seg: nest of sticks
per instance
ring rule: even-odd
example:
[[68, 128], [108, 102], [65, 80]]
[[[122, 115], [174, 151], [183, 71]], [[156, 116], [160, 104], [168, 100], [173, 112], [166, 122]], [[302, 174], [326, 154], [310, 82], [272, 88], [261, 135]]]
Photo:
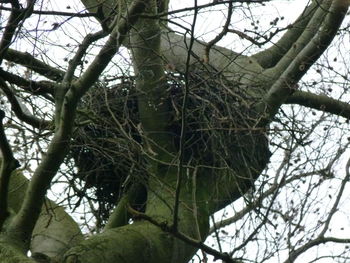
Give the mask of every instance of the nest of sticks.
[[[107, 216], [110, 210], [123, 193], [134, 183], [147, 184], [147, 159], [144, 154], [142, 143], [142, 133], [140, 125], [137, 102], [138, 92], [135, 87], [135, 79], [131, 77], [122, 77], [117, 84], [104, 84], [94, 88], [84, 97], [79, 112], [79, 125], [75, 133], [71, 149], [71, 156], [74, 160], [78, 171], [75, 178], [85, 182], [84, 188], [94, 189], [103, 217]], [[265, 161], [264, 153], [256, 155], [263, 156], [253, 160], [254, 151], [259, 151], [255, 146], [262, 143], [268, 145], [261, 130], [256, 131], [250, 127], [257, 121], [251, 106], [257, 101], [249, 95], [239, 83], [230, 84], [220, 75], [213, 76], [202, 72], [189, 74], [189, 90], [186, 111], [185, 146], [184, 150], [185, 162], [208, 167], [224, 167], [237, 171], [248, 165], [259, 166], [259, 163]], [[185, 86], [184, 76], [180, 74], [167, 73], [167, 89], [169, 93], [169, 103], [173, 109], [173, 116], [170, 129], [177, 147], [180, 139], [182, 105], [184, 96]], [[140, 191], [139, 203], [145, 202], [146, 191]]]

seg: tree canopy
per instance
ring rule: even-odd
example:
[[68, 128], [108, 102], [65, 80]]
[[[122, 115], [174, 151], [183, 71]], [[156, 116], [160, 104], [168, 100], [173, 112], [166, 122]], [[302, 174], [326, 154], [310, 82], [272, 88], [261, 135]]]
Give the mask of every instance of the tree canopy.
[[212, 259], [227, 262], [292, 262], [310, 257], [310, 262], [348, 261], [350, 257], [349, 214], [344, 205], [349, 199], [350, 162], [348, 156], [350, 107], [348, 101], [350, 68], [348, 0], [316, 0], [300, 2], [301, 12], [290, 22], [290, 10], [278, 10], [279, 5], [288, 4], [271, 1], [194, 1], [184, 3], [166, 0], [88, 0], [65, 2], [47, 0], [35, 1], [1, 0], [0, 81], [1, 106], [0, 113], [0, 259], [7, 263], [42, 262], [46, 263], [175, 262], [207, 262]]

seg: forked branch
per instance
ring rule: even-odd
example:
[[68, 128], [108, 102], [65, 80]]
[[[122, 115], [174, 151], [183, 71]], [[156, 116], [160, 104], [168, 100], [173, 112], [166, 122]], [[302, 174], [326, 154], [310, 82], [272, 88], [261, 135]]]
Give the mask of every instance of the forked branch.
[[302, 33], [303, 33], [310, 21], [313, 17], [315, 13], [322, 1], [313, 1], [302, 13], [296, 20], [293, 24], [289, 26], [289, 28], [285, 34], [275, 43], [271, 47], [264, 50], [253, 55], [253, 59], [254, 57], [262, 67], [266, 68], [270, 68], [276, 65], [276, 64], [292, 46], [298, 39]]
[[130, 27], [135, 23], [145, 7], [146, 2], [141, 0], [133, 3], [126, 16], [123, 22], [118, 25], [113, 31], [108, 41], [97, 56], [94, 61], [80, 79], [74, 82], [64, 97], [61, 112], [54, 117], [60, 118], [59, 126], [54, 128], [56, 128], [55, 133], [49, 145], [45, 156], [34, 173], [27, 189], [26, 194], [21, 207], [19, 211], [7, 228], [7, 234], [16, 244], [24, 252], [28, 249], [33, 229], [41, 211], [47, 190], [50, 186], [52, 179], [57, 172], [65, 157], [68, 151], [72, 132], [74, 125], [75, 114], [77, 105], [80, 99], [84, 94], [94, 83], [120, 47], [121, 41], [125, 36]]
[[[311, 66], [321, 55], [327, 48], [337, 33], [346, 14], [349, 6], [349, 2], [341, 0], [333, 0], [331, 5], [325, 18], [324, 21], [318, 31], [308, 43], [290, 62], [282, 74], [278, 73], [278, 77], [263, 99], [259, 110], [265, 111], [266, 115], [264, 118], [263, 122], [266, 122], [272, 118], [277, 112], [280, 106], [292, 95], [295, 90], [297, 82], [302, 78]], [[290, 60], [288, 51], [283, 60], [276, 65], [276, 71], [281, 71], [279, 67], [280, 63], [284, 64], [285, 60]]]

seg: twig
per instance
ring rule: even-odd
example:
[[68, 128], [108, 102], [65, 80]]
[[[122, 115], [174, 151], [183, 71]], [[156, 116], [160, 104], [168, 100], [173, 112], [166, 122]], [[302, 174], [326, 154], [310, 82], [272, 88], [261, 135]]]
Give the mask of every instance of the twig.
[[21, 21], [23, 22], [25, 19], [31, 15], [35, 1], [33, 0], [31, 1], [27, 1], [27, 8], [23, 9], [20, 9], [20, 5], [18, 1], [11, 1], [12, 6], [13, 8], [4, 31], [3, 36], [0, 43], [0, 65], [1, 65], [3, 58], [3, 57], [10, 45], [17, 28], [18, 28]]
[[333, 217], [333, 215], [337, 212], [339, 203], [344, 192], [346, 184], [349, 182], [350, 178], [350, 159], [349, 159], [346, 165], [345, 170], [346, 174], [342, 182], [336, 199], [328, 215], [323, 228], [319, 235], [314, 239], [309, 241], [309, 242], [295, 250], [294, 250], [290, 253], [288, 258], [285, 262], [285, 263], [289, 263], [294, 262], [296, 258], [309, 249], [319, 244], [328, 243], [326, 242], [345, 243], [350, 243], [350, 239], [341, 239], [330, 237], [324, 237], [325, 233], [329, 230], [329, 226], [330, 222]]
[[[49, 16], [49, 15], [56, 16], [60, 16], [77, 17], [81, 18], [88, 17], [96, 17], [97, 15], [96, 13], [92, 12], [86, 13], [88, 12], [83, 11], [74, 13], [72, 12], [66, 12], [58, 11], [50, 10], [52, 11], [37, 10], [33, 10], [32, 14], [46, 15]], [[0, 6], [0, 10], [8, 11], [12, 11], [11, 12], [15, 9], [13, 8], [6, 7], [4, 6]]]
[[188, 49], [185, 70], [186, 68], [185, 77], [185, 86], [184, 95], [182, 103], [181, 122], [181, 127], [179, 147], [179, 161], [177, 173], [177, 179], [175, 193], [174, 213], [173, 218], [173, 227], [176, 232], [178, 225], [178, 217], [181, 186], [183, 177], [184, 150], [186, 137], [186, 127], [187, 123], [186, 120], [187, 106], [189, 90], [189, 76], [190, 72], [189, 71], [189, 67], [191, 56], [191, 52], [195, 39], [194, 35], [194, 31], [196, 23], [198, 11], [197, 6], [197, 0], [194, 0], [194, 14], [191, 29], [191, 37]]
[[241, 261], [232, 258], [227, 254], [229, 253], [222, 253], [206, 245], [201, 241], [196, 240], [180, 232], [176, 229], [174, 229], [173, 225], [168, 225], [167, 221], [159, 222], [151, 217], [143, 213], [139, 212], [128, 206], [128, 212], [132, 215], [134, 219], [142, 219], [149, 222], [154, 225], [157, 226], [162, 230], [172, 235], [176, 238], [192, 246], [202, 250], [211, 255], [214, 256], [214, 260], [218, 260], [219, 259], [226, 263], [240, 263]]
[[6, 83], [1, 77], [0, 80], [0, 89], [2, 89], [11, 105], [11, 107], [13, 111], [20, 120], [36, 128], [41, 129], [49, 129], [52, 125], [51, 121], [40, 119], [35, 116], [28, 113], [23, 110], [23, 107], [14, 93], [14, 92]]
[[231, 1], [229, 2], [227, 18], [224, 26], [222, 30], [215, 38], [208, 42], [205, 48], [204, 61], [204, 62], [208, 63], [209, 61], [209, 55], [210, 49], [226, 35], [228, 31], [228, 28], [231, 22], [231, 19], [233, 11], [233, 1]]
[[56, 130], [54, 135], [47, 149], [47, 153], [35, 171], [30, 182], [24, 199], [20, 209], [8, 227], [8, 231], [11, 239], [15, 240], [18, 244], [18, 248], [24, 251], [28, 250], [31, 237], [33, 230], [41, 211], [45, 196], [54, 176], [57, 172], [68, 152], [71, 137], [74, 126], [76, 108], [80, 99], [85, 93], [94, 83], [110, 61], [115, 53], [120, 47], [122, 41], [131, 27], [137, 20], [139, 16], [143, 11], [146, 4], [143, 0], [134, 1], [130, 9], [128, 17], [115, 27], [110, 37], [107, 42], [96, 57], [94, 61], [80, 78], [72, 84], [72, 86], [66, 94], [61, 113], [55, 118], [61, 118], [60, 125]]

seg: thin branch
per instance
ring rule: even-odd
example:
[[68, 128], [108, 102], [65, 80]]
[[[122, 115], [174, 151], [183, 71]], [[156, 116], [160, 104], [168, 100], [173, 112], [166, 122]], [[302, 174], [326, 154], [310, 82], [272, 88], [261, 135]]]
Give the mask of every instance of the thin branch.
[[97, 81], [100, 75], [113, 57], [118, 51], [127, 35], [127, 33], [130, 29], [136, 22], [143, 11], [145, 7], [147, 1], [143, 1], [139, 0], [134, 2], [124, 16], [119, 22], [118, 26], [113, 29], [109, 38], [104, 46], [84, 73], [73, 85], [75, 88], [77, 93], [81, 94], [85, 93], [87, 89]]
[[67, 82], [71, 82], [74, 76], [74, 72], [77, 66], [82, 63], [82, 59], [86, 52], [86, 51], [91, 44], [102, 38], [107, 36], [109, 32], [103, 31], [98, 31], [98, 32], [91, 34], [86, 35], [79, 47], [76, 53], [73, 58], [69, 62], [69, 66], [65, 74], [63, 81]]
[[81, 78], [74, 82], [65, 96], [63, 106], [60, 114], [54, 117], [61, 119], [60, 124], [56, 129], [53, 137], [48, 147], [46, 154], [37, 168], [34, 173], [27, 189], [26, 194], [20, 209], [7, 228], [6, 234], [10, 236], [9, 238], [16, 241], [17, 247], [25, 252], [28, 249], [32, 233], [35, 225], [40, 214], [41, 209], [44, 202], [46, 193], [53, 179], [69, 150], [69, 146], [74, 124], [76, 109], [78, 103], [86, 91], [92, 86], [120, 46], [128, 31], [137, 20], [140, 13], [142, 13], [147, 3], [143, 0], [133, 2], [128, 12], [129, 16], [120, 23], [113, 31], [109, 39], [98, 55]]
[[[206, 63], [209, 62], [209, 53], [211, 48], [217, 43], [227, 34], [229, 26], [231, 22], [231, 19], [233, 11], [233, 1], [231, 1], [229, 2], [227, 18], [222, 30], [215, 38], [208, 42], [205, 48], [205, 53], [204, 60]], [[197, 10], [196, 6], [195, 5], [195, 10]]]
[[[81, 18], [90, 17], [96, 17], [97, 15], [96, 13], [90, 12], [88, 13], [84, 11], [74, 13], [72, 12], [66, 12], [58, 11], [50, 10], [52, 11], [38, 10], [33, 10], [32, 13], [33, 14], [43, 15], [48, 16], [52, 15], [53, 16], [58, 16], [77, 17]], [[11, 12], [15, 9], [13, 8], [6, 7], [4, 6], [0, 6], [0, 10], [9, 11]]]
[[[229, 4], [233, 2], [238, 3], [247, 3], [251, 4], [253, 3], [258, 4], [262, 4], [266, 2], [268, 2], [271, 0], [234, 0], [236, 1], [230, 0], [220, 0], [218, 1], [212, 1], [209, 3], [201, 5], [196, 5], [197, 12], [199, 12], [201, 8], [202, 9], [203, 9], [220, 5], [224, 5]], [[142, 15], [141, 18], [159, 18], [164, 17], [175, 14], [184, 12], [188, 12], [193, 11], [194, 7], [186, 7], [186, 8], [171, 10], [173, 11], [164, 12], [154, 15]]]
[[183, 176], [183, 170], [185, 141], [186, 141], [186, 128], [187, 122], [186, 118], [189, 89], [189, 68], [192, 48], [194, 43], [194, 32], [196, 24], [197, 19], [198, 9], [196, 8], [197, 4], [197, 0], [195, 0], [194, 3], [195, 6], [191, 29], [191, 36], [187, 54], [187, 58], [185, 66], [186, 71], [185, 74], [185, 87], [181, 110], [181, 126], [179, 148], [179, 162], [177, 172], [177, 179], [175, 193], [174, 207], [173, 222], [174, 231], [177, 231], [178, 221], [178, 217], [180, 198], [180, 194]]
[[[333, 161], [338, 159], [343, 152], [342, 150], [339, 150], [334, 159], [330, 161], [326, 168], [320, 170], [307, 173], [302, 173], [287, 179], [287, 172], [283, 174], [281, 178], [277, 175], [272, 186], [258, 197], [256, 201], [252, 202], [250, 205], [243, 209], [234, 216], [224, 221], [224, 224], [228, 225], [229, 224], [239, 220], [245, 216], [249, 212], [261, 205], [262, 201], [269, 196], [272, 195], [269, 206], [265, 208], [267, 212], [263, 216], [263, 220], [255, 229], [246, 239], [242, 244], [231, 251], [231, 255], [237, 251], [241, 249], [256, 235], [259, 230], [266, 222], [270, 222], [268, 215], [272, 208], [274, 201], [277, 197], [279, 190], [284, 186], [294, 181], [305, 177], [314, 175], [318, 173], [324, 176], [331, 169], [331, 165]], [[277, 173], [282, 170], [283, 165], [289, 165], [287, 159], [290, 155], [286, 156], [281, 165], [278, 169]], [[304, 139], [308, 138], [312, 134], [313, 130], [317, 127], [317, 122], [310, 131], [306, 135], [305, 133]], [[297, 145], [296, 145], [290, 149], [290, 153], [297, 149]], [[345, 150], [348, 147], [344, 147]]]
[[0, 65], [1, 65], [4, 55], [12, 42], [14, 35], [20, 24], [22, 22], [31, 15], [35, 1], [28, 1], [28, 6], [24, 9], [20, 9], [20, 5], [19, 5], [18, 1], [11, 1], [12, 7], [13, 8], [9, 17], [8, 22], [6, 26], [4, 31], [3, 36], [0, 42]]
[[34, 95], [43, 95], [48, 94], [53, 95], [54, 91], [55, 83], [47, 81], [36, 81], [28, 80], [17, 75], [3, 70], [4, 69], [0, 68], [0, 76], [6, 81], [12, 84], [14, 84], [22, 88], [26, 91]]
[[50, 129], [52, 126], [52, 122], [50, 121], [45, 120], [37, 118], [36, 116], [32, 115], [24, 110], [24, 107], [18, 99], [14, 93], [14, 92], [11, 87], [7, 85], [5, 81], [1, 78], [0, 79], [0, 88], [2, 89], [11, 105], [12, 111], [16, 114], [17, 118], [26, 123], [36, 128], [41, 129]]
[[[251, 43], [256, 45], [260, 47], [261, 45], [265, 44], [265, 42], [263, 43], [261, 43], [256, 40], [252, 37], [251, 37], [243, 32], [242, 32], [238, 30], [233, 29], [229, 29], [226, 31], [237, 35], [241, 38], [245, 39], [251, 42]], [[266, 40], [266, 43], [269, 41], [270, 40]], [[261, 64], [260, 60], [259, 63]]]
[[331, 237], [319, 237], [315, 239], [310, 241], [301, 247], [294, 251], [289, 255], [289, 258], [283, 263], [290, 263], [294, 262], [296, 258], [311, 248], [318, 245], [327, 243], [331, 242], [338, 243], [343, 243], [345, 244], [350, 243], [350, 239], [343, 239]]
[[346, 239], [335, 238], [331, 237], [326, 237], [324, 236], [327, 231], [328, 231], [330, 222], [333, 217], [333, 215], [337, 212], [339, 203], [343, 195], [345, 188], [346, 184], [349, 182], [350, 178], [350, 159], [349, 159], [346, 165], [345, 170], [346, 174], [342, 182], [336, 199], [328, 215], [323, 228], [319, 235], [315, 239], [311, 240], [307, 243], [297, 249], [292, 251], [289, 255], [288, 259], [284, 263], [289, 263], [294, 262], [296, 258], [309, 249], [317, 245], [322, 244], [329, 242], [342, 243], [350, 243], [350, 238]]
[[349, 159], [346, 165], [345, 170], [346, 175], [345, 176], [340, 187], [339, 192], [333, 205], [329, 212], [329, 213], [325, 222], [324, 228], [323, 229], [319, 235], [323, 237], [329, 228], [329, 225], [332, 219], [334, 214], [338, 211], [338, 206], [343, 195], [345, 188], [346, 184], [349, 182], [350, 178], [350, 159]]
[[[324, 0], [321, 5], [319, 5], [298, 39], [292, 43], [287, 53], [286, 51], [283, 56], [273, 68], [266, 70], [265, 74], [272, 76], [273, 79], [277, 79], [289, 66], [302, 51], [309, 45], [313, 38], [315, 41], [315, 36], [328, 35], [328, 30], [323, 30], [322, 25], [324, 24], [326, 16], [331, 12], [330, 8], [332, 4], [332, 0]], [[319, 42], [320, 46], [313, 47], [315, 54], [319, 51], [323, 50], [324, 51], [322, 43]], [[328, 24], [328, 27], [332, 28], [333, 24]], [[334, 31], [338, 32], [338, 28]], [[298, 71], [304, 72], [304, 70], [300, 70]], [[333, 25], [336, 26], [336, 23]]]
[[214, 256], [214, 260], [218, 260], [219, 259], [226, 263], [241, 263], [241, 261], [233, 258], [228, 255], [228, 253], [222, 253], [206, 245], [201, 241], [200, 240], [196, 240], [174, 229], [173, 225], [168, 225], [166, 221], [164, 222], [159, 222], [151, 217], [143, 213], [139, 212], [128, 206], [128, 210], [131, 215], [132, 215], [134, 219], [141, 219], [149, 222], [158, 227], [163, 231], [170, 234], [176, 238], [196, 248], [200, 249], [205, 252], [213, 256]]
[[[74, 80], [74, 73], [78, 65], [81, 64], [81, 61], [88, 48], [91, 44], [99, 39], [104, 37], [108, 35], [108, 32], [104, 31], [100, 31], [93, 34], [86, 35], [79, 47], [73, 58], [69, 61], [69, 65], [67, 70], [64, 75], [62, 83], [57, 86], [55, 94], [55, 116], [59, 116], [62, 108], [63, 101], [68, 90], [69, 90], [72, 80]], [[61, 119], [56, 117], [55, 122], [55, 126], [58, 127]]]
[[[264, 39], [264, 40], [259, 42], [259, 41], [243, 32], [234, 29], [230, 29], [226, 30], [230, 33], [232, 33], [238, 35], [240, 38], [245, 39], [249, 41], [253, 44], [259, 47], [260, 47], [270, 42], [271, 42], [272, 38], [280, 32], [287, 30], [289, 27], [285, 28], [281, 28], [277, 29], [273, 32], [270, 33], [268, 37], [257, 32], [248, 30], [245, 30], [245, 32], [253, 33], [259, 37]], [[271, 63], [273, 61], [272, 58], [269, 58], [262, 61], [257, 60], [257, 61], [261, 66], [266, 67], [266, 65], [264, 62], [268, 61], [268, 63]], [[254, 56], [251, 57], [255, 58]]]
[[276, 183], [273, 184], [269, 189], [264, 192], [257, 198], [252, 202], [251, 202], [245, 207], [241, 210], [235, 213], [235, 215], [224, 220], [218, 221], [220, 222], [215, 222], [213, 227], [210, 228], [209, 233], [213, 233], [219, 229], [230, 225], [240, 220], [246, 215], [261, 205], [262, 201], [266, 198], [275, 193], [275, 191], [279, 188], [287, 185], [295, 181], [299, 180], [308, 176], [312, 176], [316, 174], [323, 174], [329, 171], [327, 170], [329, 169], [323, 169], [321, 170], [308, 173], [304, 173], [297, 175], [285, 180], [281, 183], [280, 184]]
[[296, 91], [286, 100], [285, 104], [296, 104], [333, 114], [344, 117], [345, 118], [350, 119], [350, 106], [349, 104], [332, 98], [325, 95], [318, 95], [310, 92], [302, 91]]

